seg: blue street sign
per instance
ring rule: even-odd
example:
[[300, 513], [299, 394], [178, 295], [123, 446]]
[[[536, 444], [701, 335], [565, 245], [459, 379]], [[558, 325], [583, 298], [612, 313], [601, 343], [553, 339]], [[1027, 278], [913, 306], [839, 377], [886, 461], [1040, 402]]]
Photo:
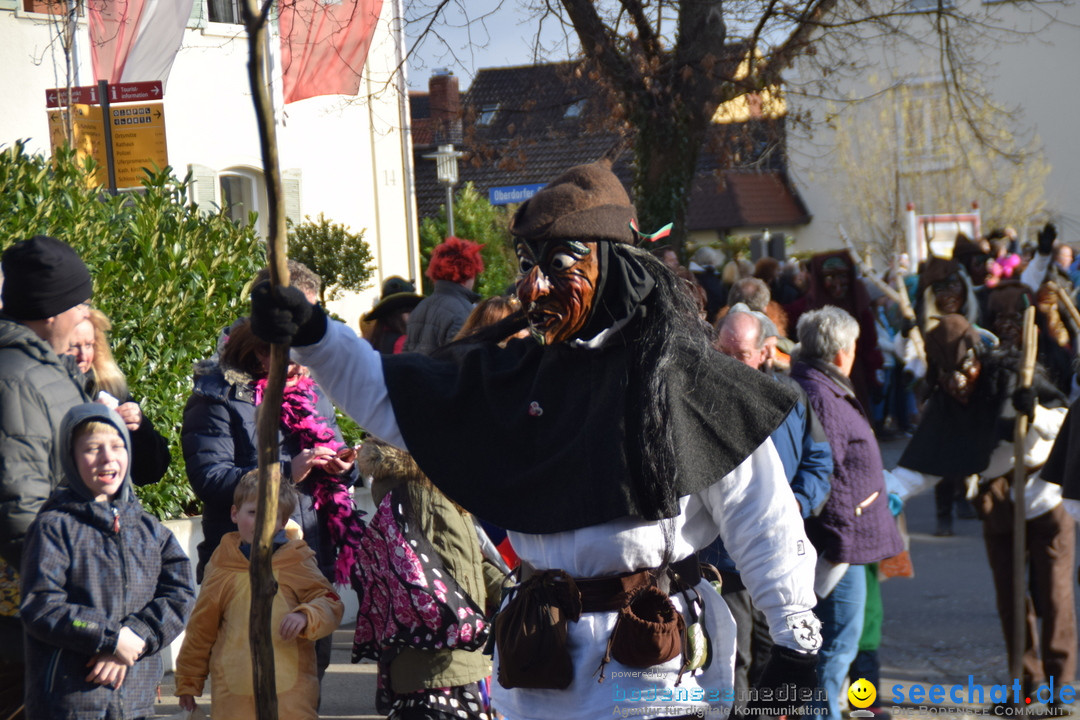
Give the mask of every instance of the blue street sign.
[[489, 202], [493, 205], [504, 205], [514, 203], [520, 203], [531, 198], [537, 192], [546, 185], [543, 184], [529, 184], [516, 186], [494, 187], [489, 189]]

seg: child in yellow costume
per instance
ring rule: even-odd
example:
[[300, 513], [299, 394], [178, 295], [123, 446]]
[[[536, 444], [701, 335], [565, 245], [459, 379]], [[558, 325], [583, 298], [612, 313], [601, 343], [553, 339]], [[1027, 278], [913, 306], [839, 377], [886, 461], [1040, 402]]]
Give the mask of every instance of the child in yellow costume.
[[[254, 532], [257, 489], [256, 474], [252, 470], [241, 479], [235, 490], [231, 517], [240, 530], [226, 534], [212, 556], [177, 661], [175, 681], [181, 708], [195, 710], [195, 696], [201, 696], [207, 675], [211, 677], [211, 716], [232, 720], [255, 719], [252, 664], [249, 641], [250, 598], [249, 559]], [[339, 625], [345, 607], [317, 566], [314, 553], [302, 539], [288, 540], [281, 530], [296, 504], [295, 490], [287, 483], [281, 483], [272, 567], [279, 586], [272, 607], [274, 660], [280, 717], [292, 720], [316, 719], [319, 691], [314, 641], [333, 632]]]

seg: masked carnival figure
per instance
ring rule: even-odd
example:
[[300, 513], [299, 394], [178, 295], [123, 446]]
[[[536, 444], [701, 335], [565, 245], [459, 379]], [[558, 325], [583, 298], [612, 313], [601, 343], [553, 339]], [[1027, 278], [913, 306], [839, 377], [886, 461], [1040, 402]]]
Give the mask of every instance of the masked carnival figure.
[[[722, 534], [756, 606], [764, 611], [775, 646], [759, 686], [794, 691], [759, 695], [762, 710], [788, 715], [815, 683], [815, 653], [821, 641], [813, 590], [815, 554], [806, 537], [797, 505], [769, 436], [793, 408], [797, 396], [780, 384], [712, 350], [704, 323], [676, 275], [640, 248], [633, 205], [606, 160], [570, 169], [520, 206], [510, 226], [520, 267], [516, 290], [522, 308], [512, 316], [429, 357], [412, 354], [384, 356], [286, 287], [276, 294], [265, 284], [253, 292], [253, 311], [260, 334], [287, 343], [341, 407], [371, 433], [410, 452], [433, 483], [469, 512], [506, 530], [523, 564], [491, 630], [496, 637], [493, 707], [507, 718], [589, 719], [633, 712], [638, 717], [682, 717], [730, 707], [736, 634], [731, 615], [714, 586], [703, 575], [694, 553]], [[532, 336], [498, 343], [525, 326]]]

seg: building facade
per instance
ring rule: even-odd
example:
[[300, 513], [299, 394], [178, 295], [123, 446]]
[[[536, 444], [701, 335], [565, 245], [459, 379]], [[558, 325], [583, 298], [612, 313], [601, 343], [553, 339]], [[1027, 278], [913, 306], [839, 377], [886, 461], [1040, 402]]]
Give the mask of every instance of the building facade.
[[[976, 204], [984, 233], [999, 225], [1013, 225], [1028, 239], [1046, 219], [1057, 222], [1063, 242], [1080, 242], [1080, 163], [1074, 119], [1080, 111], [1075, 68], [1080, 66], [1080, 5], [1070, 0], [1051, 3], [944, 0], [939, 18], [937, 0], [899, 0], [890, 7], [896, 32], [882, 32], [882, 23], [853, 28], [848, 41], [853, 73], [838, 67], [825, 92], [790, 93], [789, 107], [809, 121], [788, 133], [790, 168], [799, 192], [814, 212], [814, 220], [799, 233], [800, 246], [816, 250], [843, 247], [838, 228], [844, 225], [857, 244], [883, 246], [902, 237], [909, 202], [920, 216], [971, 213]], [[978, 120], [994, 145], [1004, 146], [1006, 133], [1014, 151], [1040, 148], [1049, 172], [1044, 181], [1030, 171], [1038, 156], [1029, 154], [1012, 165], [990, 148], [973, 141], [967, 129], [955, 134], [949, 124], [967, 113]], [[807, 87], [814, 74], [808, 62], [820, 63], [822, 55], [797, 63], [787, 77], [790, 87]], [[939, 20], [953, 29], [951, 54], [963, 63], [948, 63], [935, 32]], [[1011, 176], [1028, 178], [1024, 183], [1010, 183]]]
[[[275, 81], [278, 144], [288, 217], [296, 222], [322, 215], [363, 235], [372, 248], [378, 270], [371, 289], [335, 304], [333, 309], [352, 323], [371, 306], [383, 276], [419, 277], [419, 253], [404, 78], [397, 73], [404, 50], [395, 40], [395, 2], [384, 2], [356, 96], [330, 95], [310, 98], [282, 106], [276, 30], [271, 36], [271, 74]], [[250, 210], [264, 215], [266, 200], [258, 133], [247, 74], [247, 38], [239, 15], [239, 0], [194, 0], [182, 43], [165, 85], [164, 106], [169, 164], [180, 178], [190, 172], [194, 180], [193, 199], [203, 205], [223, 206], [237, 222], [246, 222]], [[94, 85], [85, 15], [78, 18], [73, 51], [65, 51], [58, 40], [58, 26], [42, 0], [0, 0], [0, 92], [5, 110], [0, 115], [0, 147], [27, 138], [30, 151], [49, 153], [50, 143], [45, 90], [65, 86], [65, 66], [69, 56], [77, 72], [71, 85]], [[265, 219], [259, 217], [259, 231], [265, 235]]]

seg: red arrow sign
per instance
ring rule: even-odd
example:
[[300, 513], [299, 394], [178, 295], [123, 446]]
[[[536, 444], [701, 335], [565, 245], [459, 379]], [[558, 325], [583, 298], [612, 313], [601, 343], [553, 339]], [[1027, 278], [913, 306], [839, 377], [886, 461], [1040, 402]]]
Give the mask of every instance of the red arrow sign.
[[66, 106], [70, 104], [99, 104], [100, 100], [97, 86], [70, 87], [70, 99], [67, 88], [46, 89], [47, 108]]
[[[161, 81], [147, 81], [143, 82], [121, 83], [108, 85], [108, 99], [110, 103], [142, 102], [160, 100], [163, 96], [163, 87]], [[82, 86], [71, 88], [70, 101], [67, 88], [56, 88], [46, 90], [47, 107], [59, 107], [71, 104], [85, 104], [98, 105], [101, 100], [97, 86]]]
[[109, 84], [109, 103], [128, 102], [139, 102], [160, 100], [163, 96], [163, 90], [161, 81], [148, 81], [141, 82]]

